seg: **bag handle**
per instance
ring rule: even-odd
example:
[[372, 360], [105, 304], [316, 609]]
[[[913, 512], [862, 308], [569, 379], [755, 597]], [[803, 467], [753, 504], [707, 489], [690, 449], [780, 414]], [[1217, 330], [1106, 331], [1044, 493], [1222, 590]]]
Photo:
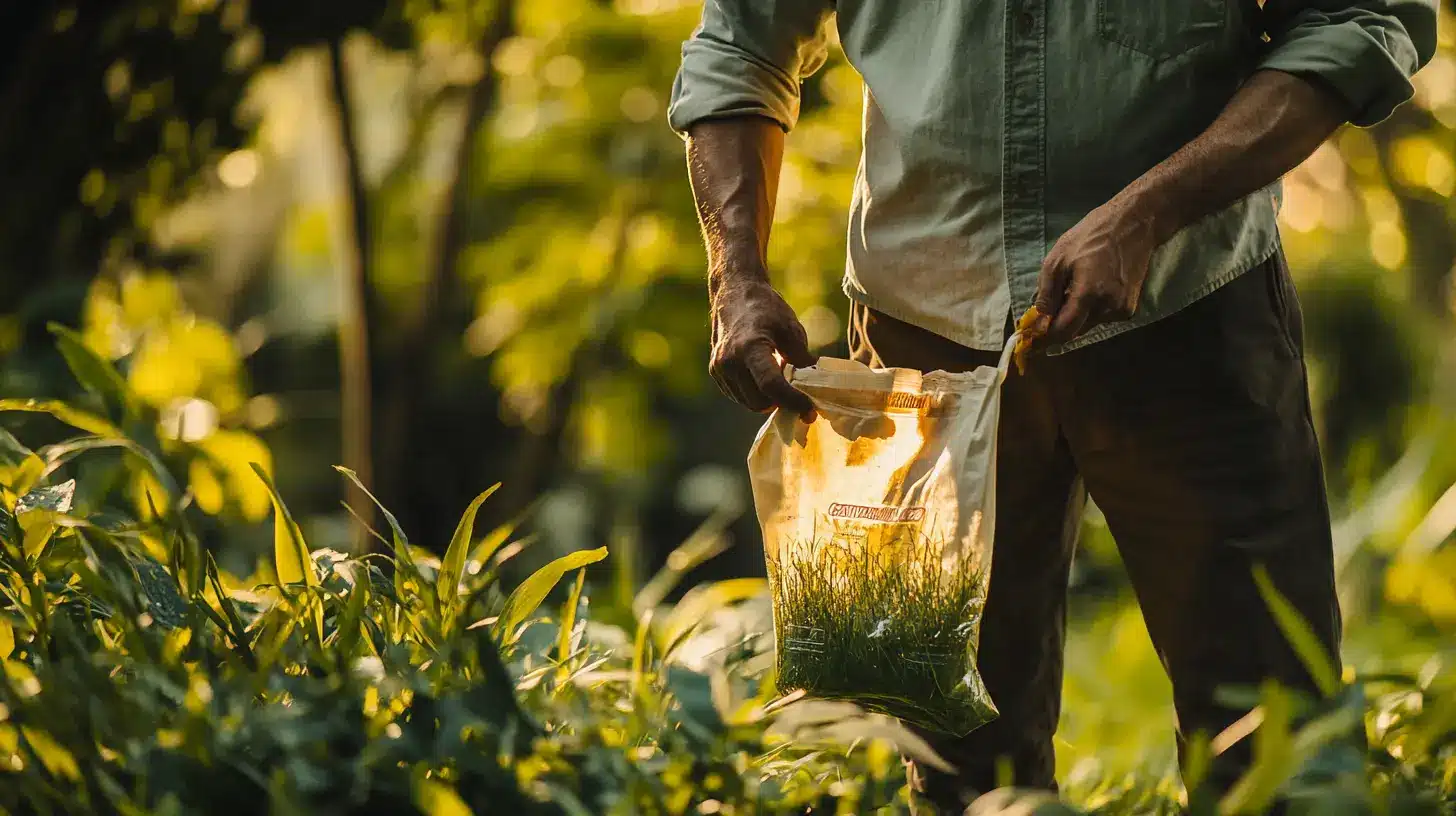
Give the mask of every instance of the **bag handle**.
[[998, 364], [999, 381], [1004, 381], [1009, 373], [1010, 365], [1014, 357], [1014, 353], [1018, 342], [1020, 338], [1020, 332], [1013, 332], [1008, 340], [1007, 340]]

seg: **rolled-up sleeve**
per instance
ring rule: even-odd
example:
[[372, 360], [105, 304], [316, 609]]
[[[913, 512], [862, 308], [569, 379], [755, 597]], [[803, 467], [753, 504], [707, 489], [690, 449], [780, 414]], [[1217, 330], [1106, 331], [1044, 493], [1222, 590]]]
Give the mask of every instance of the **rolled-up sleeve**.
[[1265, 26], [1270, 42], [1259, 67], [1278, 70], [1323, 83], [1348, 103], [1351, 123], [1364, 127], [1379, 123], [1413, 95], [1411, 77], [1431, 59], [1436, 48], [1437, 18], [1436, 0], [1268, 0], [1264, 7]]
[[669, 125], [681, 135], [696, 121], [740, 115], [760, 115], [774, 120], [787, 131], [797, 123], [800, 106], [800, 83], [823, 65], [827, 55], [827, 21], [833, 10], [832, 0], [705, 0], [700, 23], [683, 47], [681, 63], [673, 85], [668, 113]]

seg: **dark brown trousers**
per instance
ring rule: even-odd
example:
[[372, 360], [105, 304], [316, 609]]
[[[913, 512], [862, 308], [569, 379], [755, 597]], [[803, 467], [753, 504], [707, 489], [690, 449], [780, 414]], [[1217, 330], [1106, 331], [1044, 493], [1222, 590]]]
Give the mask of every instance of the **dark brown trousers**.
[[[960, 740], [932, 740], [961, 773], [954, 777], [912, 768], [912, 780], [927, 798], [954, 809], [956, 799], [994, 787], [998, 762], [1009, 764], [1015, 786], [1055, 789], [1053, 737], [1059, 719], [1068, 580], [1086, 494], [1098, 504], [1117, 543], [1154, 645], [1173, 684], [1181, 748], [1196, 731], [1215, 736], [1245, 713], [1215, 703], [1216, 687], [1254, 686], [1267, 677], [1312, 692], [1312, 680], [1270, 616], [1251, 575], [1259, 562], [1331, 654], [1337, 654], [1341, 621], [1335, 590], [1330, 521], [1302, 354], [1302, 318], [1282, 251], [1174, 316], [1061, 356], [1034, 356], [1023, 376], [1013, 371], [1005, 383], [999, 436], [997, 516], [989, 595], [980, 634], [979, 667], [1001, 717]], [[870, 365], [956, 371], [996, 363], [997, 353], [976, 351], [857, 305], [850, 324], [851, 355]], [[1208, 781], [1227, 787], [1249, 762], [1247, 738], [1216, 759]]]

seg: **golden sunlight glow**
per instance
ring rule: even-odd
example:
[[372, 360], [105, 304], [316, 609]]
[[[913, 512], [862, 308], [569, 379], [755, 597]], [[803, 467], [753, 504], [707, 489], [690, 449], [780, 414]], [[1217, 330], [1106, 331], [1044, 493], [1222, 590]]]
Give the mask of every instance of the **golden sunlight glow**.
[[261, 161], [256, 151], [249, 149], [242, 149], [230, 153], [220, 161], [217, 167], [218, 178], [228, 187], [236, 189], [249, 186], [256, 180], [261, 168]]

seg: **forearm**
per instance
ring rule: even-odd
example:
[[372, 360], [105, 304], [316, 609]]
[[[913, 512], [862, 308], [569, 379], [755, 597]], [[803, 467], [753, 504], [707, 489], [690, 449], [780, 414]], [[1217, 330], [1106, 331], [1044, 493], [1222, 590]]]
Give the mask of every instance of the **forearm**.
[[725, 283], [746, 277], [766, 281], [766, 254], [784, 148], [784, 132], [774, 121], [754, 115], [702, 121], [692, 126], [687, 133], [687, 157], [691, 184], [707, 250], [710, 294]]
[[1321, 86], [1280, 71], [1258, 71], [1242, 86], [1212, 125], [1190, 143], [1147, 172], [1119, 195], [1123, 203], [1149, 216], [1157, 245], [1162, 245], [1178, 231], [1268, 185], [1303, 162], [1347, 119], [1348, 112], [1340, 99]]

